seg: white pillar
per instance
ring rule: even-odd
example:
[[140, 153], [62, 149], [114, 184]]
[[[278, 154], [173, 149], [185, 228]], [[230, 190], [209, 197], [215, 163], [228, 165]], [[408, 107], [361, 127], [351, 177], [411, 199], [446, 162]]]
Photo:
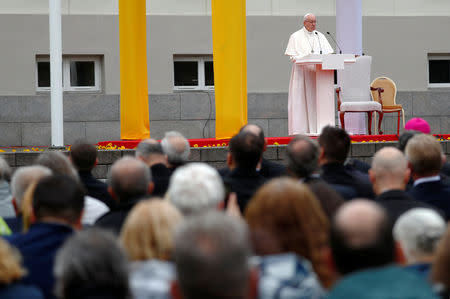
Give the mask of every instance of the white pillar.
[[50, 66], [51, 88], [51, 145], [55, 147], [60, 147], [64, 146], [63, 113], [63, 100], [62, 77], [62, 54], [61, 19], [61, 0], [49, 0], [49, 22], [50, 44]]
[[[343, 54], [355, 54], [362, 55], [362, 0], [336, 0], [336, 36], [337, 42], [341, 49]], [[346, 131], [351, 134], [366, 134], [366, 128], [365, 113], [347, 113], [345, 116], [345, 123]], [[340, 76], [338, 71], [338, 84], [340, 81]]]

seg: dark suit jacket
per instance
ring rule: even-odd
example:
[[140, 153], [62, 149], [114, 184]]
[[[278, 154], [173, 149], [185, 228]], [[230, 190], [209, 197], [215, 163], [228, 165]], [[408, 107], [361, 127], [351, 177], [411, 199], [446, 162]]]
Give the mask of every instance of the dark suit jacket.
[[152, 192], [152, 196], [154, 196], [163, 197], [167, 191], [172, 173], [164, 164], [161, 163], [153, 165], [150, 169], [152, 174], [152, 180], [154, 184], [154, 191]]
[[[402, 190], [390, 190], [380, 194], [380, 195], [376, 197], [376, 201], [385, 208], [388, 212], [393, 222], [393, 223], [405, 212], [411, 209], [416, 208], [428, 208], [436, 210], [436, 208], [424, 202], [413, 199], [409, 194]], [[438, 209], [437, 212], [442, 213]]]
[[5, 221], [12, 232], [13, 233], [18, 233], [22, 232], [23, 226], [23, 220], [22, 215], [18, 215], [20, 216], [8, 218], [4, 218], [4, 222]]
[[41, 289], [44, 294], [45, 298], [55, 298], [53, 295], [55, 281], [53, 274], [53, 268], [55, 256], [58, 250], [63, 244], [66, 239], [73, 234], [73, 228], [62, 224], [41, 222], [31, 226], [28, 232], [24, 234], [20, 233], [4, 238], [19, 250], [23, 258], [23, 264], [29, 273], [23, 279], [23, 283], [35, 285]]
[[134, 200], [130, 200], [123, 202], [118, 203], [115, 209], [110, 211], [102, 216], [95, 222], [95, 226], [112, 231], [114, 234], [119, 235], [124, 222], [126, 218], [131, 210], [140, 199], [136, 199]]
[[93, 197], [101, 201], [107, 205], [111, 209], [115, 208], [116, 203], [110, 195], [107, 189], [107, 184], [95, 178], [90, 171], [80, 171], [79, 173], [80, 179], [82, 183], [87, 190], [89, 196]]
[[436, 207], [445, 213], [446, 222], [450, 220], [450, 186], [445, 184], [441, 181], [428, 182], [422, 183], [415, 186], [408, 192], [414, 199], [428, 204]]
[[287, 175], [287, 170], [286, 166], [263, 158], [261, 162], [261, 167], [259, 171], [260, 174], [267, 179], [270, 179], [282, 176]]
[[260, 175], [256, 170], [252, 170], [240, 168], [235, 168], [223, 177], [224, 183], [227, 189], [228, 187], [230, 192], [234, 192], [237, 194], [239, 209], [240, 207], [241, 212], [244, 212], [246, 206], [251, 198], [254, 194], [258, 188], [266, 182], [266, 178]]
[[355, 197], [374, 199], [375, 195], [373, 192], [372, 185], [367, 175], [357, 170], [350, 166], [345, 166], [339, 163], [329, 163], [322, 166], [321, 171], [320, 177], [332, 186], [335, 185], [340, 186], [344, 186], [349, 187], [355, 191], [356, 195]]

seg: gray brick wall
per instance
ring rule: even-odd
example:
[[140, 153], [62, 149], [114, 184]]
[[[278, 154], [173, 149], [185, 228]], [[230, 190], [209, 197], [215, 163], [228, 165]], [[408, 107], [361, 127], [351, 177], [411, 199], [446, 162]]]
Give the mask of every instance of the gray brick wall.
[[[215, 114], [214, 93], [198, 92], [182, 92], [170, 94], [153, 94], [149, 96], [149, 114], [151, 137], [160, 139], [167, 130], [176, 130], [181, 132], [189, 138], [210, 138], [215, 136]], [[77, 139], [82, 138], [94, 143], [101, 141], [120, 139], [120, 99], [119, 95], [69, 93], [64, 95], [64, 136], [66, 144], [71, 144]], [[0, 139], [0, 146], [30, 146], [49, 145], [51, 136], [50, 127], [50, 101], [49, 94], [42, 94], [34, 96], [0, 96], [0, 129], [2, 133]], [[415, 92], [397, 92], [397, 103], [404, 105], [406, 121], [413, 117], [422, 117], [430, 123], [433, 133], [438, 134], [450, 133], [450, 91], [419, 91]], [[248, 122], [261, 125], [268, 137], [287, 136], [287, 93], [249, 93], [248, 98]], [[392, 134], [396, 133], [397, 121], [393, 113], [384, 116], [382, 127], [385, 134]]]

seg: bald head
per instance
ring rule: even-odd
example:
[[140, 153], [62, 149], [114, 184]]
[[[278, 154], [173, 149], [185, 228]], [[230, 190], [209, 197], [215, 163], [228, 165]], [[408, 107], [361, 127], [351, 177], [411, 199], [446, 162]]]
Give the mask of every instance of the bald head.
[[332, 225], [331, 236], [331, 245], [335, 262], [340, 273], [345, 274], [361, 269], [381, 266], [393, 262], [394, 260], [395, 247], [392, 235], [392, 226], [386, 213], [383, 208], [373, 201], [362, 199], [348, 202], [341, 206], [336, 215]]
[[116, 161], [113, 165], [109, 174], [109, 183], [113, 192], [115, 197], [120, 201], [125, 201], [144, 197], [148, 193], [151, 180], [151, 173], [147, 166], [141, 161], [135, 158], [127, 156]]
[[410, 175], [410, 171], [408, 167], [408, 163], [406, 158], [402, 152], [396, 148], [392, 147], [384, 147], [377, 152], [374, 156], [369, 174], [374, 190], [377, 195], [388, 190], [392, 190], [396, 189], [401, 190], [405, 190]]

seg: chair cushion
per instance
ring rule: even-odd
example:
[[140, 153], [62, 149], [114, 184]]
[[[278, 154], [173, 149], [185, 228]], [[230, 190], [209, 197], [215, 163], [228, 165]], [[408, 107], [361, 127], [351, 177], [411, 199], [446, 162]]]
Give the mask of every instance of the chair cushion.
[[340, 111], [345, 112], [355, 112], [376, 111], [382, 111], [382, 107], [380, 103], [373, 101], [365, 101], [361, 102], [346, 102], [342, 103], [340, 107]]

